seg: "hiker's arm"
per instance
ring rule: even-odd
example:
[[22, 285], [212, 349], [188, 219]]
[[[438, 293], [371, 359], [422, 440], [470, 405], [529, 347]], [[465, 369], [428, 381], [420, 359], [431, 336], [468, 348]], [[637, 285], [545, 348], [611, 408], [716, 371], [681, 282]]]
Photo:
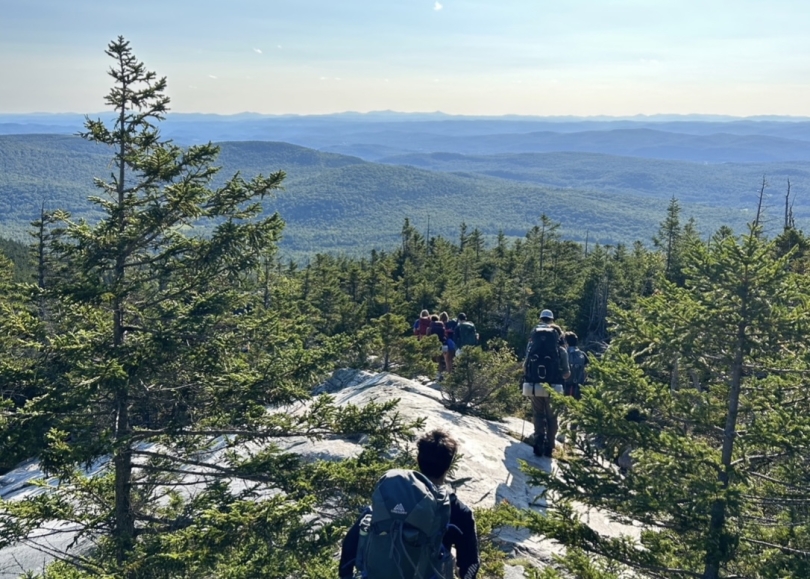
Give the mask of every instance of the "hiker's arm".
[[342, 544], [340, 561], [339, 566], [339, 575], [340, 579], [352, 579], [354, 572], [355, 562], [359, 540], [359, 525], [362, 515], [349, 530]]
[[477, 533], [474, 519], [472, 511], [467, 508], [464, 512], [464, 516], [459, 527], [462, 533], [456, 545], [457, 565], [461, 579], [476, 579], [480, 565]]
[[568, 357], [568, 354], [565, 348], [559, 347], [560, 357], [560, 364], [562, 372], [562, 376], [563, 380], [567, 380], [571, 375]]
[[584, 357], [583, 378], [583, 383], [587, 382], [588, 372], [588, 365], [590, 362], [589, 358], [587, 354], [584, 354], [583, 357]]

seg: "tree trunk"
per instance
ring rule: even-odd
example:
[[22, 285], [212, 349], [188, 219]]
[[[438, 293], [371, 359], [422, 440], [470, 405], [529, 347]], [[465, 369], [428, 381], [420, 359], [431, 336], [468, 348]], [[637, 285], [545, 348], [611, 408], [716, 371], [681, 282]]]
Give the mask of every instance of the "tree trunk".
[[[748, 303], [748, 288], [747, 283], [741, 298], [742, 320], [738, 325], [735, 356], [731, 367], [731, 380], [726, 421], [724, 431], [721, 461], [722, 467], [718, 477], [724, 491], [728, 489], [736, 430], [744, 358], [747, 347]], [[719, 497], [714, 502], [711, 509], [711, 518], [707, 539], [704, 574], [703, 579], [719, 579], [720, 565], [729, 558], [729, 546], [725, 531], [726, 521], [726, 502], [724, 497]], [[747, 271], [742, 274], [747, 277]]]
[[[132, 454], [130, 446], [131, 427], [129, 413], [129, 402], [128, 380], [115, 385], [115, 416], [114, 435], [116, 447], [114, 456], [115, 520], [113, 535], [116, 546], [116, 559], [119, 564], [123, 564], [132, 548], [134, 540], [135, 524], [131, 498]], [[118, 123], [121, 133], [118, 155], [118, 167], [119, 171], [117, 187], [118, 203], [118, 229], [119, 235], [113, 291], [116, 295], [113, 306], [113, 345], [118, 356], [125, 340], [124, 329], [125, 303], [122, 295], [125, 274], [126, 256], [125, 236], [126, 224], [125, 193], [126, 162], [127, 144], [125, 139], [126, 107], [128, 86], [124, 81], [121, 88], [122, 94]], [[122, 58], [120, 64], [123, 78], [125, 66]]]

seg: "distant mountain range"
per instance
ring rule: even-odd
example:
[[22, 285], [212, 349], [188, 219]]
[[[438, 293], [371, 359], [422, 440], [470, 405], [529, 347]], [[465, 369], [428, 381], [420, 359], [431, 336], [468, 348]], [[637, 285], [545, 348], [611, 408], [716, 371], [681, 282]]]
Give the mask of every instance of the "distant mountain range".
[[[768, 175], [771, 225], [778, 226], [783, 189], [788, 177], [798, 195], [795, 210], [800, 222], [810, 216], [810, 196], [804, 194], [810, 184], [810, 163], [706, 164], [678, 161], [663, 161], [589, 153], [526, 153], [491, 155], [462, 155], [454, 152], [387, 157], [379, 164], [355, 157], [319, 151], [285, 143], [255, 142], [221, 142], [221, 178], [239, 171], [246, 176], [284, 169], [288, 174], [285, 190], [266, 202], [267, 211], [278, 210], [288, 223], [282, 247], [290, 256], [303, 256], [314, 251], [332, 250], [353, 253], [395, 246], [405, 217], [423, 231], [455, 237], [462, 221], [492, 237], [502, 230], [507, 236], [521, 236], [545, 214], [560, 223], [567, 238], [606, 243], [648, 241], [663, 218], [667, 202], [673, 194], [682, 200], [684, 220], [693, 215], [705, 234], [725, 223], [739, 229], [751, 216], [763, 174]], [[15, 135], [0, 137], [0, 236], [25, 239], [29, 222], [37, 217], [43, 202], [48, 209], [63, 208], [88, 219], [98, 218], [86, 196], [99, 194], [92, 184], [92, 178], [111, 174], [110, 151], [70, 135]]]
[[[242, 114], [228, 116], [172, 113], [162, 125], [164, 135], [184, 144], [212, 141], [281, 141], [321, 150], [376, 160], [398, 154], [444, 152], [478, 155], [531, 152], [583, 152], [712, 163], [790, 162], [810, 160], [810, 118], [759, 117], [746, 119], [710, 116], [663, 116], [623, 118], [527, 117], [459, 117], [439, 113], [411, 114], [379, 112], [311, 116]], [[84, 116], [76, 114], [0, 115], [0, 134], [74, 134], [81, 129]]]

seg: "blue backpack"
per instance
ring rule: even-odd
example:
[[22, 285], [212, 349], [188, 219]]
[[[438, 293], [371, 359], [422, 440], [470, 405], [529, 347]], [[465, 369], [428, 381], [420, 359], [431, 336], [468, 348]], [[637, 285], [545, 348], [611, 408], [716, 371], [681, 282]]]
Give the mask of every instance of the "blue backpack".
[[586, 355], [578, 348], [572, 347], [568, 349], [568, 359], [570, 370], [570, 376], [566, 383], [570, 385], [582, 386], [585, 382], [585, 368], [587, 361]]
[[371, 511], [361, 519], [358, 549], [355, 564], [362, 579], [452, 579], [454, 570], [453, 556], [443, 547], [442, 540], [449, 525], [451, 508], [450, 494], [443, 489], [437, 487], [419, 472], [395, 469], [387, 472], [378, 482], [373, 493]]

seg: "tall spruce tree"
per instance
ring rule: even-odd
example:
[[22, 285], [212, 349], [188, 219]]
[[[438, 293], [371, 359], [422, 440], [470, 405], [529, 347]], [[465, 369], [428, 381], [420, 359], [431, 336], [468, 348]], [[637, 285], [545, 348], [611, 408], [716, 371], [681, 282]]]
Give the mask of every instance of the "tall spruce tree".
[[[326, 509], [335, 517], [356, 503], [355, 489], [367, 491], [394, 437], [409, 435], [408, 425], [381, 417], [393, 405], [335, 408], [327, 397], [304, 405], [314, 378], [325, 373], [343, 343], [340, 338], [309, 339], [313, 332], [305, 317], [273, 307], [284, 302], [266, 277], [267, 263], [284, 224], [278, 215], [263, 216], [260, 199], [282, 185], [284, 172], [247, 181], [238, 174], [224, 181], [216, 180], [217, 147], [207, 144], [184, 149], [160, 138], [158, 126], [169, 108], [165, 82], [136, 59], [128, 42], [120, 37], [108, 46], [114, 85], [106, 100], [116, 113], [112, 127], [88, 118], [84, 138], [111, 147], [114, 170], [108, 180], [95, 180], [102, 194], [92, 199], [103, 215], [97, 223], [76, 222], [57, 212], [48, 250], [63, 272], [47, 286], [48, 318], [40, 320], [41, 330], [25, 336], [37, 369], [22, 376], [37, 393], [12, 413], [4, 401], [0, 438], [47, 424], [46, 446], [40, 457], [44, 469], [60, 481], [56, 489], [25, 500], [0, 503], [0, 547], [21, 539], [43, 522], [56, 519], [97, 545], [92, 553], [65, 553], [49, 576], [182, 577], [320, 577], [329, 572], [337, 525], [319, 515]], [[283, 441], [296, 436], [315, 438], [346, 432], [370, 434], [372, 443], [363, 455], [340, 465], [306, 462], [285, 449]]]
[[[707, 244], [693, 245], [684, 253], [685, 287], [668, 283], [632, 308], [613, 311], [614, 338], [603, 360], [594, 367], [592, 387], [583, 389], [582, 401], [558, 398], [568, 421], [580, 430], [567, 432], [576, 452], [568, 452], [553, 474], [533, 470], [534, 481], [545, 485], [555, 504], [549, 517], [523, 512], [523, 523], [568, 545], [622, 563], [641, 575], [653, 577], [810, 577], [810, 482], [810, 402], [805, 385], [810, 371], [810, 279], [790, 271], [789, 255], [780, 257], [776, 244], [765, 241], [754, 226], [744, 237], [716, 236]], [[604, 510], [618, 520], [633, 520], [643, 525], [640, 543], [607, 537], [592, 529], [572, 503]]]

